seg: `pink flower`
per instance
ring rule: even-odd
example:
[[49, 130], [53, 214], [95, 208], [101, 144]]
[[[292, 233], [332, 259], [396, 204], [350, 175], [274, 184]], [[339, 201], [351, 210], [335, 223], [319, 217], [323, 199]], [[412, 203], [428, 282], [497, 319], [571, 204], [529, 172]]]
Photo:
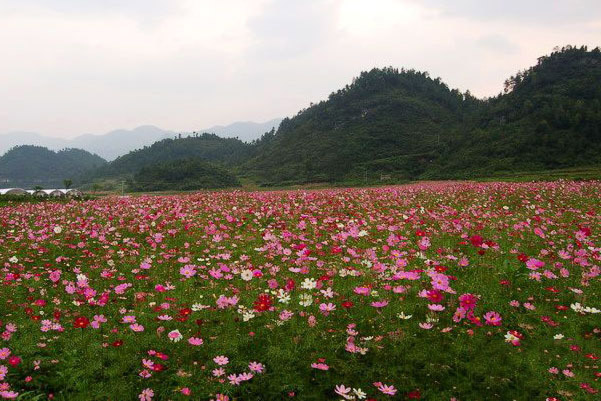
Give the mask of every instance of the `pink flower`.
[[183, 335], [177, 329], [169, 332], [167, 336], [171, 341], [176, 342], [180, 341], [183, 337]]
[[203, 340], [204, 339], [195, 337], [191, 337], [188, 339], [188, 343], [194, 346], [199, 346], [203, 344]]
[[496, 326], [500, 326], [501, 324], [502, 319], [499, 313], [492, 311], [488, 311], [484, 316], [485, 322], [487, 325]]
[[122, 318], [122, 322], [125, 323], [135, 323], [136, 321], [136, 317], [134, 316], [125, 316]]
[[319, 307], [320, 311], [325, 315], [329, 314], [328, 313], [333, 311], [336, 310], [336, 306], [334, 304], [330, 303], [321, 303]]
[[536, 270], [542, 267], [544, 267], [545, 263], [544, 262], [534, 258], [529, 258], [526, 263], [526, 267], [531, 270]]
[[382, 300], [380, 301], [375, 301], [371, 303], [371, 306], [377, 308], [382, 308], [387, 306], [389, 302], [386, 300]]
[[135, 323], [129, 326], [129, 327], [132, 331], [136, 332], [140, 332], [144, 331], [144, 326], [137, 323]]
[[355, 293], [359, 295], [363, 295], [365, 296], [369, 295], [370, 291], [371, 291], [369, 288], [365, 287], [355, 287], [354, 290]]
[[311, 366], [312, 368], [325, 371], [329, 370], [329, 366], [327, 364], [323, 363], [312, 363]]
[[141, 401], [152, 401], [154, 394], [153, 390], [149, 388], [145, 388], [147, 389], [142, 390], [138, 397], [140, 400]]
[[248, 366], [250, 371], [258, 373], [263, 373], [263, 372], [265, 368], [263, 364], [256, 362], [250, 362]]
[[225, 356], [217, 356], [212, 360], [218, 365], [223, 366], [228, 364], [229, 362], [229, 358]]
[[337, 394], [344, 397], [349, 394], [352, 390], [349, 386], [349, 389], [342, 384], [340, 385], [336, 385], [335, 390], [336, 394]]
[[393, 385], [389, 385], [383, 384], [380, 382], [375, 382], [377, 383], [373, 383], [376, 388], [384, 394], [387, 395], [393, 396], [395, 395], [397, 391]]
[[190, 278], [196, 275], [197, 272], [196, 271], [195, 266], [191, 265], [185, 265], [184, 267], [180, 268], [180, 274], [186, 277], [186, 278]]
[[562, 370], [562, 373], [567, 377], [574, 377], [574, 373], [570, 370], [569, 369], [566, 369]]
[[0, 349], [0, 360], [4, 360], [9, 357], [11, 353], [10, 349], [5, 347], [5, 348]]

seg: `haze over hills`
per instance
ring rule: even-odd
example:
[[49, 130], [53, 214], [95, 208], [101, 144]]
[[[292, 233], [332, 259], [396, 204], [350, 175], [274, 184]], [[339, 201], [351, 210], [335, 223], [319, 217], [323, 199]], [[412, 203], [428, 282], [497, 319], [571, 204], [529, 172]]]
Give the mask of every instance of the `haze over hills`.
[[251, 121], [243, 122], [237, 122], [224, 126], [219, 125], [199, 131], [200, 132], [213, 133], [221, 137], [228, 138], [236, 137], [242, 141], [249, 142], [259, 139], [263, 134], [272, 130], [273, 129], [277, 130], [282, 120], [281, 118], [276, 118], [263, 123], [249, 122]]
[[[173, 137], [178, 134], [174, 131], [166, 130], [150, 125], [145, 125], [130, 130], [120, 129], [99, 135], [86, 134], [70, 139], [56, 138], [30, 132], [13, 132], [0, 135], [0, 156], [12, 148], [21, 145], [29, 145], [42, 146], [52, 150], [59, 150], [65, 148], [77, 148], [96, 154], [107, 160], [113, 160], [134, 150], [139, 149], [166, 138]], [[217, 126], [197, 131], [202, 132], [214, 133], [223, 137], [237, 137], [241, 140], [248, 142], [260, 138], [262, 134], [274, 128], [278, 128], [281, 119], [274, 119], [263, 123], [249, 122], [237, 122], [224, 126]], [[189, 135], [187, 132], [182, 135]]]
[[21, 187], [32, 188], [36, 186], [62, 188], [64, 179], [74, 179], [87, 171], [96, 169], [106, 164], [105, 160], [96, 155], [80, 149], [65, 149], [55, 152], [44, 147], [29, 145], [22, 145], [12, 149], [0, 157], [0, 187]]

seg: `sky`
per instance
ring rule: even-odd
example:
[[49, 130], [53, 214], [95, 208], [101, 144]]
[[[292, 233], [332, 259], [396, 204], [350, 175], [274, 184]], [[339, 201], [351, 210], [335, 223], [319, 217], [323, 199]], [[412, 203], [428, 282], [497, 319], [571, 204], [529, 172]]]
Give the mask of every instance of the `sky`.
[[566, 44], [601, 46], [601, 0], [209, 0], [0, 0], [0, 132], [27, 131], [66, 138], [85, 133], [97, 133], [149, 124], [176, 131], [189, 131], [237, 121], [265, 121], [273, 118], [291, 116], [347, 84], [363, 70], [387, 66], [414, 68], [440, 78], [450, 86], [482, 97], [498, 95], [506, 78], [536, 63], [538, 57]]

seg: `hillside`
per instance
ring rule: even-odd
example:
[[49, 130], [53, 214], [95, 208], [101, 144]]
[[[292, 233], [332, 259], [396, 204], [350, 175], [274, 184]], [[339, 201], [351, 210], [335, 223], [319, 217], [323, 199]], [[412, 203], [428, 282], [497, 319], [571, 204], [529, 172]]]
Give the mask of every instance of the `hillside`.
[[245, 161], [252, 155], [253, 147], [235, 138], [221, 138], [213, 134], [202, 133], [187, 137], [171, 138], [162, 140], [138, 150], [129, 153], [116, 159], [106, 166], [94, 172], [93, 178], [107, 177], [130, 176], [138, 172], [143, 168], [165, 162], [193, 158], [228, 166], [239, 164]]
[[142, 191], [188, 190], [211, 189], [234, 187], [241, 185], [237, 178], [225, 169], [207, 162], [197, 159], [184, 159], [171, 161], [150, 165], [143, 168], [134, 175], [132, 186], [133, 190]]
[[451, 90], [438, 79], [431, 79], [427, 73], [389, 68], [364, 72], [348, 86], [331, 95], [328, 99], [299, 112], [295, 117], [283, 120], [275, 135], [265, 135], [258, 143], [258, 156], [249, 163], [250, 170], [266, 184], [287, 181], [339, 181], [353, 174], [362, 174], [366, 168], [370, 173], [380, 169], [403, 171], [409, 179], [421, 174], [427, 164], [441, 150], [441, 139], [460, 128], [470, 112], [478, 105], [478, 101], [455, 90]]
[[56, 152], [43, 147], [26, 145], [13, 148], [0, 157], [0, 180], [3, 186], [16, 186], [31, 187], [35, 186], [50, 187], [62, 187], [64, 178], [75, 180], [82, 174], [105, 165], [106, 161], [97, 155], [78, 149], [66, 149]]
[[483, 101], [449, 88], [438, 79], [431, 79], [428, 74], [411, 70], [377, 69], [362, 73], [352, 84], [333, 94], [328, 99], [301, 111], [292, 118], [283, 120], [277, 133], [264, 135], [257, 144], [257, 155], [244, 167], [263, 184], [289, 182], [338, 181], [389, 174], [406, 179], [433, 178], [467, 178], [475, 176], [486, 176], [499, 171], [525, 171], [597, 164], [601, 162], [601, 51], [569, 46], [540, 58], [537, 65], [507, 80], [505, 93]]
[[540, 57], [536, 65], [509, 78], [505, 83], [505, 93], [487, 101], [474, 126], [467, 126], [460, 137], [449, 143], [448, 150], [427, 175], [442, 178], [485, 176], [498, 171], [526, 171], [595, 165], [601, 163], [601, 52], [597, 49], [589, 51], [585, 48], [567, 47], [548, 56]]

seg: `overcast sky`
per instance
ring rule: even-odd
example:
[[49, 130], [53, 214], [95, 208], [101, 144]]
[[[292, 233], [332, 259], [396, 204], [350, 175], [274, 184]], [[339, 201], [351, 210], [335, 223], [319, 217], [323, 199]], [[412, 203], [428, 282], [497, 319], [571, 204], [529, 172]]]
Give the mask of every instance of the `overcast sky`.
[[0, 0], [0, 133], [12, 131], [33, 131], [48, 135], [65, 137], [152, 124], [166, 129], [187, 131], [243, 120], [262, 121], [277, 117], [291, 116], [311, 102], [317, 102], [349, 82], [363, 70], [391, 65], [429, 71], [432, 76], [440, 77], [451, 87], [470, 91], [480, 97], [500, 93], [505, 78], [535, 63], [538, 56], [551, 52], [554, 46], [572, 44], [601, 45], [601, 0], [208, 0]]

